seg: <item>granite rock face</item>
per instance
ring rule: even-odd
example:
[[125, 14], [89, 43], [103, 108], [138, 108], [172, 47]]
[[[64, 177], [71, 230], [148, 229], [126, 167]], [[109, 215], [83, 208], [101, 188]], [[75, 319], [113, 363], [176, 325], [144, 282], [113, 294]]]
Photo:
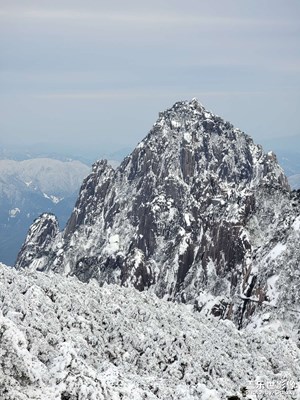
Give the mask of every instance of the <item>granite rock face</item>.
[[[134, 151], [115, 170], [104, 161], [95, 162], [92, 173], [84, 180], [73, 212], [63, 233], [57, 232], [44, 242], [37, 228], [35, 241], [40, 244], [32, 249], [29, 237], [23, 246], [16, 264], [17, 268], [29, 267], [29, 257], [35, 260], [30, 267], [76, 276], [84, 282], [94, 278], [101, 283], [105, 282], [134, 287], [141, 291], [147, 289], [164, 298], [194, 304], [196, 309], [211, 313], [219, 317], [231, 319], [240, 327], [249, 322], [256, 312], [263, 313], [265, 309], [280, 305], [281, 282], [285, 282], [287, 270], [296, 270], [298, 266], [292, 243], [299, 239], [299, 203], [293, 206], [292, 195], [286, 178], [273, 153], [265, 154], [260, 146], [255, 144], [251, 138], [217, 116], [207, 111], [196, 99], [188, 102], [178, 102], [170, 109], [162, 113], [145, 139], [139, 143]], [[299, 283], [299, 274], [291, 278], [297, 287]], [[293, 254], [287, 261], [284, 257], [289, 251]], [[282, 264], [290, 265], [282, 271]]]

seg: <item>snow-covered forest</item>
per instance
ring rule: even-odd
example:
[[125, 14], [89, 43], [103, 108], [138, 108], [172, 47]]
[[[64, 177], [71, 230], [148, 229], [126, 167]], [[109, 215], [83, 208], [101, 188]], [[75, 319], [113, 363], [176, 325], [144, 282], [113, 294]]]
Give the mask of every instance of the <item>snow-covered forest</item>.
[[[267, 321], [258, 329], [238, 330], [232, 322], [197, 312], [190, 306], [165, 301], [147, 292], [141, 293], [134, 289], [105, 284], [102, 288], [94, 279], [87, 284], [79, 282], [76, 278], [68, 278], [53, 274], [25, 271], [19, 272], [1, 264], [0, 269], [0, 397], [4, 400], [133, 400], [182, 399], [189, 400], [258, 399], [300, 399], [300, 392], [297, 384], [300, 374], [300, 350], [281, 325], [279, 320]], [[263, 384], [265, 389], [259, 392]]]

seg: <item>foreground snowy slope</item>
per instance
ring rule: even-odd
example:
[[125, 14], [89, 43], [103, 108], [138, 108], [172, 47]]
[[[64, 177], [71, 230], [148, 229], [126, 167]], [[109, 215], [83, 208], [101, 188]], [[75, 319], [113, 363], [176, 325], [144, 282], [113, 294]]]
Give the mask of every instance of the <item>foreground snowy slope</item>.
[[236, 399], [260, 399], [259, 395], [247, 396], [244, 387], [250, 387], [249, 381], [256, 382], [256, 389], [264, 382], [269, 399], [300, 399], [300, 393], [297, 385], [300, 375], [300, 351], [279, 320], [265, 322], [261, 328], [238, 331], [231, 321], [202, 316], [189, 306], [165, 301], [147, 292], [141, 293], [135, 290], [114, 285], [99, 286], [95, 280], [83, 284], [75, 278], [68, 278], [57, 275], [26, 271], [19, 272], [0, 264], [0, 400], [144, 400], [183, 400], [222, 400], [232, 397]]

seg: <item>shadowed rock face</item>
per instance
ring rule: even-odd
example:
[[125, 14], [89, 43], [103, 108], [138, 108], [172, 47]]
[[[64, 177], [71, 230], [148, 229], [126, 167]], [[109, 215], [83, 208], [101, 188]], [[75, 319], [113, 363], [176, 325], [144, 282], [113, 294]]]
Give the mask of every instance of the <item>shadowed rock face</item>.
[[266, 274], [261, 281], [256, 277], [264, 270], [262, 254], [267, 254], [270, 243], [275, 242], [283, 220], [287, 221], [287, 230], [296, 215], [290, 203], [290, 190], [286, 179], [273, 154], [265, 154], [260, 146], [254, 144], [251, 138], [218, 117], [207, 111], [195, 100], [188, 102], [178, 102], [170, 109], [162, 113], [147, 136], [115, 171], [104, 161], [99, 161], [93, 167], [93, 171], [84, 181], [75, 207], [64, 232], [44, 244], [41, 237], [34, 239], [41, 244], [34, 254], [28, 238], [21, 250], [16, 267], [23, 268], [29, 265], [27, 253], [39, 260], [39, 268], [77, 276], [82, 282], [94, 278], [101, 282], [115, 283], [153, 291], [159, 296], [174, 300], [195, 303], [199, 309], [203, 308], [208, 297], [218, 298], [212, 308], [216, 314], [229, 317], [239, 323], [248, 306], [243, 305], [240, 295], [252, 296], [255, 290], [266, 291]]

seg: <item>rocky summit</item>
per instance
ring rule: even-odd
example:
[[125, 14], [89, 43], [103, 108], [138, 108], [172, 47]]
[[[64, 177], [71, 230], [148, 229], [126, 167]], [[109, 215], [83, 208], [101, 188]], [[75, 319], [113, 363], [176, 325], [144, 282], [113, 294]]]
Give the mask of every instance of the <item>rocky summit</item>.
[[45, 214], [35, 221], [19, 254], [16, 264], [17, 269], [28, 268], [41, 271], [52, 271], [65, 275], [74, 275], [86, 283], [93, 278], [100, 283], [113, 283], [155, 293], [159, 298], [192, 304], [197, 311], [232, 320], [239, 329], [250, 323], [255, 326], [279, 316], [284, 317], [294, 333], [299, 329], [300, 278], [300, 215], [299, 196], [291, 191], [286, 178], [273, 153], [266, 154], [251, 138], [228, 122], [206, 110], [197, 100], [188, 101], [177, 102], [174, 106], [162, 113], [148, 134], [115, 170], [105, 161], [99, 161], [94, 164], [92, 173], [84, 180], [75, 207], [63, 232], [58, 232], [56, 218]]

